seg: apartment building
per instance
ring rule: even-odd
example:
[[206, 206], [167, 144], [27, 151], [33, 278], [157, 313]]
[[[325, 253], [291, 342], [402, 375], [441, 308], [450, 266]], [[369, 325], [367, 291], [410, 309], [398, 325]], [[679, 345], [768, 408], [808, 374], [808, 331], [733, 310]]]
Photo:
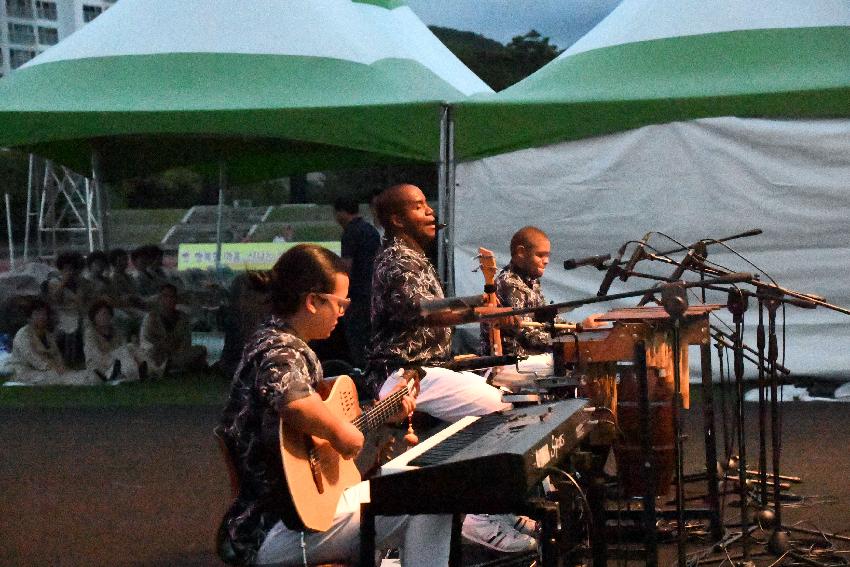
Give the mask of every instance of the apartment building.
[[118, 0], [0, 0], [0, 76], [6, 75], [94, 19]]

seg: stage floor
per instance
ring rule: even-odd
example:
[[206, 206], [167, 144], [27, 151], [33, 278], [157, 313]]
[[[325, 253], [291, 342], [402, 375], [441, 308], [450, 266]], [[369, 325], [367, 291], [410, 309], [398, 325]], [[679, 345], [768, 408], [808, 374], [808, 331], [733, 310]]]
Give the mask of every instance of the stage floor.
[[[211, 433], [219, 412], [219, 407], [155, 407], [108, 409], [0, 409], [0, 443], [4, 449], [0, 467], [0, 565], [112, 565], [197, 566], [220, 565], [213, 551], [213, 536], [230, 497], [226, 471]], [[828, 532], [850, 533], [850, 403], [791, 402], [783, 404], [782, 473], [803, 477], [803, 483], [792, 487], [792, 492], [805, 497], [801, 503], [783, 509], [785, 523]], [[703, 461], [702, 415], [698, 405], [685, 413], [687, 472], [695, 472]], [[757, 462], [757, 404], [746, 404], [749, 461]], [[664, 545], [660, 565], [676, 564], [675, 548]], [[468, 549], [469, 564], [480, 563], [486, 556]], [[754, 557], [758, 565], [770, 565], [776, 557]], [[722, 428], [718, 427], [718, 450], [723, 453]], [[739, 513], [731, 508], [728, 515], [733, 518]], [[691, 551], [701, 547], [692, 543]]]

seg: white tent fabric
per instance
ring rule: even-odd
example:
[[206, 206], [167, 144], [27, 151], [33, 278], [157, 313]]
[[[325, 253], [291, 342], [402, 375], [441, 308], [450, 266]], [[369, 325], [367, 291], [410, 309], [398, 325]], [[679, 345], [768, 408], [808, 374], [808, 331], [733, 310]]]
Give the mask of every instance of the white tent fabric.
[[61, 48], [50, 49], [21, 68], [52, 62], [99, 57], [185, 53], [228, 53], [316, 57], [343, 60], [368, 65], [387, 58], [410, 59], [420, 63], [465, 95], [490, 92], [489, 87], [463, 65], [427, 28], [408, 6], [401, 4], [390, 9], [385, 6], [347, 0], [314, 0], [294, 3], [277, 0], [255, 0], [235, 5], [228, 0], [158, 0], [154, 8], [146, 1], [121, 2], [79, 32], [64, 40]]
[[630, 0], [622, 3], [616, 8], [588, 34], [578, 40], [560, 55], [558, 59], [565, 59], [579, 53], [616, 45], [667, 38], [733, 31], [765, 29], [780, 29], [850, 25], [850, 13], [847, 9], [847, 3], [842, 0], [816, 0], [809, 2], [803, 10], [799, 3], [773, 0], [751, 0], [747, 2], [736, 0]]
[[[625, 132], [520, 151], [457, 165], [456, 287], [458, 296], [481, 292], [482, 275], [471, 273], [478, 245], [493, 249], [500, 263], [507, 263], [509, 238], [521, 226], [532, 223], [550, 233], [554, 255], [542, 283], [548, 300], [563, 301], [595, 295], [603, 274], [589, 267], [563, 271], [563, 259], [615, 252], [626, 240], [639, 238], [648, 231], [661, 231], [687, 244], [703, 238], [721, 238], [759, 227], [764, 234], [727, 243], [787, 288], [818, 294], [835, 304], [850, 307], [850, 285], [845, 271], [850, 264], [850, 120], [769, 120], [723, 117], [649, 126]], [[795, 374], [846, 375], [850, 372], [850, 321], [847, 316], [823, 308], [808, 310], [792, 307], [787, 310], [786, 364]], [[709, 250], [709, 259], [738, 271], [758, 271], [715, 244]], [[609, 293], [651, 287], [651, 280], [615, 282]], [[638, 270], [669, 275], [672, 267], [643, 260]], [[663, 252], [676, 246], [656, 233], [648, 242]], [[603, 304], [568, 315], [573, 319], [615, 306]], [[753, 301], [745, 319], [751, 332], [757, 322], [757, 308]], [[724, 309], [720, 317], [731, 324], [731, 317]], [[708, 299], [723, 303], [726, 297], [714, 295]], [[614, 305], [636, 305], [635, 299]], [[755, 347], [752, 331], [747, 341]]]

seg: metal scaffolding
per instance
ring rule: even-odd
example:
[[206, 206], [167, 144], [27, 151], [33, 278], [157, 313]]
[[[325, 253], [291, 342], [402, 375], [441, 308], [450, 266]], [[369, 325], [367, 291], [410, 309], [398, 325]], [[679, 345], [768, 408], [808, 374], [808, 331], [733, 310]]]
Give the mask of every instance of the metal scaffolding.
[[35, 237], [36, 255], [40, 258], [55, 257], [58, 249], [85, 248], [90, 252], [96, 249], [104, 250], [104, 236], [102, 228], [103, 213], [101, 199], [101, 190], [98, 183], [66, 168], [30, 154], [23, 259], [25, 263], [29, 259], [31, 238]]

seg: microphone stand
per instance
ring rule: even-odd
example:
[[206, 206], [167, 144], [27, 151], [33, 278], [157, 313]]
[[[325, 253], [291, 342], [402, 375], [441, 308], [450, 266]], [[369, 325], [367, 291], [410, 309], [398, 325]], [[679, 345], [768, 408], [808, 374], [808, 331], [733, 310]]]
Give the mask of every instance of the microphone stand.
[[672, 346], [674, 385], [673, 414], [673, 427], [676, 469], [676, 497], [675, 501], [677, 522], [677, 543], [678, 567], [686, 567], [686, 529], [684, 509], [684, 461], [681, 416], [683, 402], [680, 382], [681, 378], [680, 360], [681, 360], [680, 330], [688, 304], [686, 292], [683, 287], [673, 284], [664, 287], [662, 293], [662, 303], [672, 322]]
[[[647, 241], [653, 232], [648, 233], [639, 241], [628, 240], [619, 248], [615, 257], [605, 264], [606, 256], [610, 259], [610, 255], [599, 255], [581, 259], [571, 259], [564, 262], [564, 269], [573, 269], [579, 266], [592, 265], [597, 269], [606, 271], [599, 289], [597, 295], [601, 297], [607, 296], [608, 289], [615, 278], [619, 276], [622, 281], [626, 281], [629, 273], [637, 262], [644, 258], [659, 260], [663, 257], [679, 252], [700, 247], [704, 249], [708, 244], [720, 243], [744, 237], [755, 236], [762, 233], [762, 229], [754, 229], [730, 236], [717, 239], [705, 239], [689, 246], [679, 247], [655, 254], [650, 254], [646, 252]], [[636, 248], [628, 259], [622, 260], [628, 245], [633, 242], [637, 244]], [[628, 266], [625, 270], [621, 267], [621, 263]]]
[[[477, 322], [514, 316], [534, 314], [544, 312], [553, 312], [557, 313], [567, 311], [586, 305], [640, 296], [651, 291], [658, 291], [658, 288], [646, 288], [634, 291], [602, 296], [592, 296], [570, 301], [549, 304], [544, 306], [523, 308], [501, 311], [496, 313], [484, 314], [474, 312], [470, 314], [468, 322]], [[727, 273], [722, 276], [702, 281], [687, 281], [677, 282], [677, 285], [684, 289], [698, 287], [728, 291], [727, 289], [714, 287], [723, 284], [732, 284], [752, 281], [754, 276], [745, 272], [736, 272], [734, 273]], [[426, 302], [422, 302], [424, 307]]]
[[[710, 530], [712, 537], [716, 540], [720, 540], [723, 535], [722, 516], [720, 508], [719, 480], [718, 475], [716, 430], [712, 366], [712, 354], [709, 340], [700, 345], [700, 358], [703, 399], [703, 418], [707, 495], [708, 504], [713, 513], [710, 519]], [[680, 264], [681, 274], [676, 271], [677, 277], [681, 277], [696, 255], [700, 260], [700, 266], [707, 255], [707, 248], [704, 244], [690, 250]], [[706, 290], [704, 286], [701, 290], [701, 303], [706, 304]], [[705, 272], [700, 270], [700, 281], [705, 283]]]
[[[778, 350], [775, 325], [776, 321], [776, 312], [781, 302], [781, 297], [764, 291], [762, 302], [768, 311], [768, 365], [770, 380], [771, 402], [771, 434], [773, 483], [774, 513], [775, 528], [768, 542], [768, 549], [778, 555], [786, 552], [788, 547], [788, 538], [789, 532], [783, 529], [782, 522], [781, 490], [779, 477], [780, 467], [781, 443], [779, 425], [778, 381], [776, 369]], [[761, 471], [762, 488], [765, 507], [767, 504], [767, 476], [766, 461]]]
[[[767, 507], [768, 503], [767, 497], [766, 444], [766, 414], [767, 410], [765, 400], [765, 343], [764, 318], [764, 293], [757, 294], [758, 310], [757, 342], [758, 356], [758, 388], [759, 410], [759, 456], [760, 500], [762, 507]], [[742, 483], [745, 477], [741, 477]]]
[[742, 553], [744, 562], [750, 562], [750, 535], [748, 511], [748, 497], [746, 477], [745, 416], [744, 412], [743, 357], [743, 341], [744, 315], [748, 307], [746, 295], [736, 289], [730, 292], [727, 307], [732, 314], [735, 327], [733, 356], [734, 360], [733, 364], [737, 393], [738, 444], [739, 448], [738, 462], [739, 474], [739, 495], [741, 515], [741, 531]]
[[[781, 439], [778, 392], [779, 379], [778, 346], [776, 331], [776, 312], [781, 304], [788, 301], [779, 291], [759, 288], [760, 300], [767, 312], [768, 318], [767, 351], [767, 374], [770, 385], [770, 400], [773, 494], [773, 518], [771, 518], [768, 510], [762, 511], [762, 518], [765, 522], [772, 519], [774, 528], [767, 542], [767, 550], [778, 556], [788, 555], [797, 560], [816, 567], [820, 566], [825, 567], [825, 563], [817, 561], [805, 556], [797, 550], [789, 549], [790, 530], [806, 532], [796, 527], [787, 527], [782, 524], [782, 503], [780, 470], [781, 450]], [[767, 482], [766, 464], [761, 471], [762, 493], [767, 506], [766, 494]], [[828, 533], [822, 536], [828, 538]]]

